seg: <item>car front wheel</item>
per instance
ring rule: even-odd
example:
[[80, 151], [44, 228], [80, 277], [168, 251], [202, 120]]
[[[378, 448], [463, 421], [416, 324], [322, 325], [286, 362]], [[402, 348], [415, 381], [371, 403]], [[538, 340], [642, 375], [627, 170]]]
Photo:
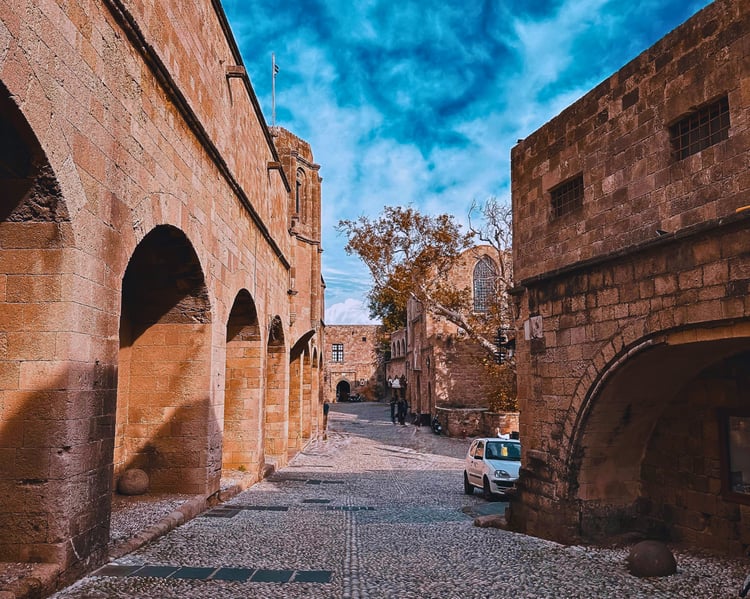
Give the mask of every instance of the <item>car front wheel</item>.
[[466, 472], [464, 472], [464, 493], [467, 495], [473, 495], [474, 491], [474, 487], [470, 483], [468, 479], [468, 476]]
[[484, 499], [488, 500], [492, 499], [492, 493], [490, 485], [490, 483], [487, 477], [485, 476], [483, 480], [483, 495]]

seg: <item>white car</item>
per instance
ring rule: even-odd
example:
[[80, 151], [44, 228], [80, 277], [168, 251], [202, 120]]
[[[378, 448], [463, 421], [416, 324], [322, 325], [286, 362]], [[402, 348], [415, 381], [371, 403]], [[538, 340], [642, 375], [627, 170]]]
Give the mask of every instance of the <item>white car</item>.
[[519, 440], [494, 437], [473, 439], [465, 460], [464, 481], [464, 492], [468, 495], [473, 494], [475, 488], [482, 490], [484, 498], [489, 499], [494, 495], [505, 495], [514, 488], [518, 478], [521, 464], [521, 445]]

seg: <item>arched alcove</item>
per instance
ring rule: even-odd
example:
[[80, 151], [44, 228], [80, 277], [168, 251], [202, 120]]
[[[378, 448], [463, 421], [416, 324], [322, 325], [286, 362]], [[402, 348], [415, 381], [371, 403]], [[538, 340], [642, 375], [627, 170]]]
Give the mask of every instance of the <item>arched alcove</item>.
[[746, 324], [676, 332], [645, 340], [624, 352], [597, 379], [580, 416], [569, 458], [570, 500], [578, 504], [580, 533], [585, 540], [632, 532], [709, 547], [727, 549], [726, 522], [740, 513], [738, 503], [722, 496], [720, 410], [750, 407], [750, 328]]
[[260, 330], [255, 303], [247, 290], [242, 290], [236, 297], [227, 323], [223, 449], [222, 454], [222, 467], [226, 470], [242, 470], [258, 474], [263, 462], [261, 441], [262, 437], [261, 418], [262, 394], [262, 347]]
[[310, 368], [310, 342], [315, 332], [311, 330], [300, 337], [290, 351], [289, 415], [288, 434], [288, 445], [287, 450], [290, 457], [301, 450], [305, 439], [304, 430], [306, 417], [309, 421], [310, 410], [309, 406]]
[[286, 462], [286, 457], [288, 437], [288, 424], [289, 402], [287, 391], [287, 384], [289, 376], [289, 364], [287, 359], [285, 335], [280, 316], [275, 316], [270, 324], [266, 352], [265, 400], [264, 411], [264, 444], [265, 460], [268, 464], [282, 467]]
[[[84, 350], [72, 356], [74, 341], [85, 344], [90, 339], [80, 332], [80, 322], [70, 322], [74, 314], [82, 314], [91, 298], [74, 296], [77, 290], [65, 258], [71, 256], [73, 239], [68, 211], [58, 181], [36, 134], [4, 84], [0, 83], [0, 248], [0, 434], [0, 561], [69, 563], [103, 549], [107, 542], [108, 486], [100, 483], [108, 471], [109, 456], [105, 450], [92, 457], [90, 448], [103, 449], [111, 435], [110, 415], [106, 411], [112, 400], [112, 364], [90, 364]], [[91, 389], [94, 380], [100, 388]]]
[[182, 231], [170, 226], [159, 226], [150, 232], [134, 250], [123, 278], [120, 329], [120, 345], [115, 453], [115, 475], [130, 467], [142, 468], [150, 475], [152, 490], [201, 494], [217, 488], [220, 475], [220, 453], [211, 440], [217, 436], [218, 424], [211, 419], [209, 407], [210, 383], [210, 333], [211, 311], [202, 269], [194, 249]]

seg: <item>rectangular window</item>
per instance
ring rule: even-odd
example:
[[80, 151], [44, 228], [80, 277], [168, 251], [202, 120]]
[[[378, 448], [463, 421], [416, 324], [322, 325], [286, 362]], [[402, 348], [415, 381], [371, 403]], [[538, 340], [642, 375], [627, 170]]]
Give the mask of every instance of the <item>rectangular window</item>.
[[582, 206], [584, 191], [582, 173], [554, 187], [550, 190], [553, 218], [558, 218], [570, 213]]
[[720, 428], [722, 443], [721, 459], [722, 487], [726, 496], [731, 499], [745, 503], [750, 503], [750, 414], [747, 410], [741, 411], [721, 410], [719, 414]]
[[676, 160], [681, 160], [706, 148], [728, 138], [730, 124], [728, 98], [725, 96], [720, 99], [696, 110], [687, 115], [670, 127], [670, 134], [673, 151], [673, 155]]
[[341, 343], [333, 343], [332, 346], [332, 362], [344, 362], [344, 345]]

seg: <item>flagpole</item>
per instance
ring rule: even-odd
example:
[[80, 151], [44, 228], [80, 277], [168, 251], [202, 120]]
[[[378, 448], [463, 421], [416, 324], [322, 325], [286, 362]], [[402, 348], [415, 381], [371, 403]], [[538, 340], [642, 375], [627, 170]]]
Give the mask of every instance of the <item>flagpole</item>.
[[275, 93], [275, 85], [276, 75], [278, 71], [275, 61], [275, 53], [272, 53], [272, 127], [275, 127], [276, 119]]

